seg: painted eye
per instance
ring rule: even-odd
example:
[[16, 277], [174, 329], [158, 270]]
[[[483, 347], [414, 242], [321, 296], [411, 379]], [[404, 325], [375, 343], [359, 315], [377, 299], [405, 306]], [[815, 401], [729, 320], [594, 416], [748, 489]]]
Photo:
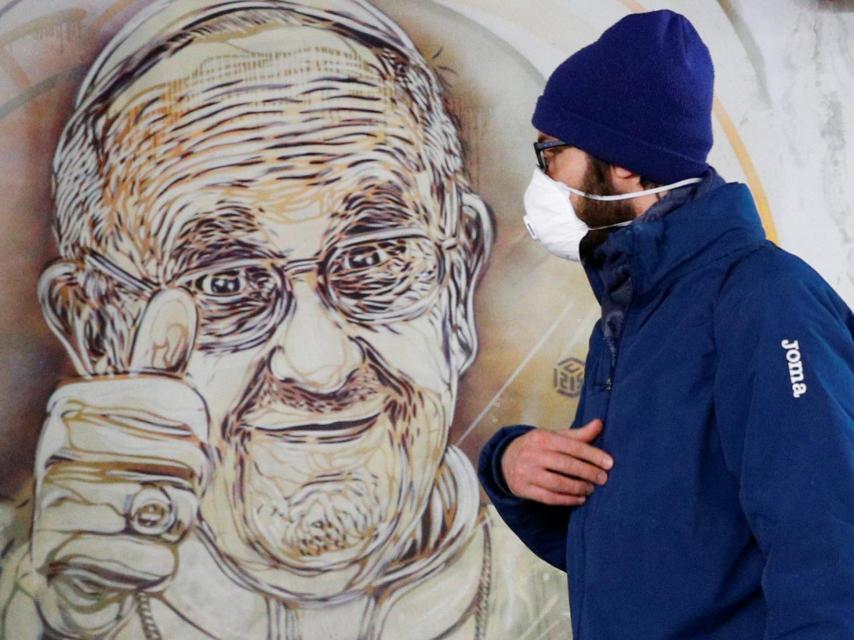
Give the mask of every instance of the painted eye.
[[217, 273], [207, 274], [201, 276], [195, 280], [195, 286], [197, 290], [208, 296], [233, 296], [242, 293], [246, 287], [246, 279], [244, 273], [234, 270]]
[[387, 247], [376, 246], [360, 247], [356, 246], [342, 257], [342, 267], [346, 269], [367, 269], [382, 264], [390, 258], [390, 253]]
[[439, 288], [442, 275], [442, 260], [434, 244], [428, 238], [417, 236], [404, 236], [398, 238], [369, 240], [338, 250], [325, 268], [325, 284], [335, 306], [354, 319], [369, 322], [388, 322], [415, 317], [426, 310], [432, 303]]
[[287, 312], [292, 298], [286, 282], [279, 271], [260, 261], [256, 264], [235, 266], [225, 265], [211, 268], [209, 272], [193, 274], [183, 281], [183, 285], [193, 293], [198, 305], [202, 332], [200, 342], [202, 350], [219, 351], [235, 351], [253, 347], [265, 341]]

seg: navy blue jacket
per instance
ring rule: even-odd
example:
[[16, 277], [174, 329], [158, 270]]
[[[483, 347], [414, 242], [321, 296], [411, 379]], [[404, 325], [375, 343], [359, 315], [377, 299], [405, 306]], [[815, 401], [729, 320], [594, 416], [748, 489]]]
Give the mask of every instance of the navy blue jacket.
[[479, 459], [478, 477], [502, 518], [535, 554], [568, 573], [574, 640], [719, 639], [851, 640], [854, 636], [854, 316], [842, 300], [807, 264], [766, 240], [748, 187], [716, 179], [666, 215], [641, 218], [614, 233], [584, 262], [588, 277], [604, 312], [590, 339], [583, 390], [573, 428], [601, 417], [605, 429], [594, 443], [616, 459], [607, 484], [596, 488], [583, 507], [546, 505], [510, 494], [501, 472], [500, 457], [511, 440], [534, 427], [521, 424], [500, 429], [485, 445]]

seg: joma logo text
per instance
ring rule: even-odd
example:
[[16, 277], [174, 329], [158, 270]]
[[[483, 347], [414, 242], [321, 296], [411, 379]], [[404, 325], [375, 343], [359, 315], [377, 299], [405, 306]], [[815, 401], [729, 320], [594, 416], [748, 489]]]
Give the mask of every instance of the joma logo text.
[[799, 398], [806, 393], [808, 387], [804, 383], [804, 370], [800, 352], [799, 344], [797, 340], [793, 341], [783, 340], [781, 345], [786, 351], [786, 357], [788, 364], [790, 379], [792, 385], [793, 397]]

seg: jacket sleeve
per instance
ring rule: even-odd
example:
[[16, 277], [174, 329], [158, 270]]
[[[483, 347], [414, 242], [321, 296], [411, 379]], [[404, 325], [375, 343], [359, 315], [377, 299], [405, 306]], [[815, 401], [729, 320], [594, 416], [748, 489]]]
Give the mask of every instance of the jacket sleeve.
[[766, 561], [761, 584], [768, 610], [765, 640], [833, 640], [854, 637], [854, 317], [844, 303], [820, 277], [798, 260], [796, 269], [766, 269], [759, 273], [749, 270], [731, 277], [721, 293], [715, 312], [715, 335], [718, 357], [715, 385], [715, 410], [726, 464], [739, 481], [741, 506]]
[[478, 466], [478, 476], [485, 491], [503, 520], [533, 553], [561, 571], [566, 571], [566, 540], [569, 517], [572, 507], [561, 505], [549, 505], [532, 500], [515, 496], [508, 488], [502, 472], [501, 459], [506, 448], [514, 439], [535, 428], [528, 425], [515, 425], [502, 428], [493, 435], [480, 452]]

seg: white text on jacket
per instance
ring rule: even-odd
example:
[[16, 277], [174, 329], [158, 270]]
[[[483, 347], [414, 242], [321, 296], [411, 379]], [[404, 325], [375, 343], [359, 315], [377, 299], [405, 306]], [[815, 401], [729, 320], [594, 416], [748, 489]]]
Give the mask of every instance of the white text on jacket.
[[807, 386], [803, 383], [804, 377], [804, 370], [800, 352], [799, 344], [797, 340], [793, 341], [783, 340], [781, 345], [786, 351], [786, 357], [788, 364], [790, 379], [792, 385], [793, 397], [799, 398], [807, 392]]

